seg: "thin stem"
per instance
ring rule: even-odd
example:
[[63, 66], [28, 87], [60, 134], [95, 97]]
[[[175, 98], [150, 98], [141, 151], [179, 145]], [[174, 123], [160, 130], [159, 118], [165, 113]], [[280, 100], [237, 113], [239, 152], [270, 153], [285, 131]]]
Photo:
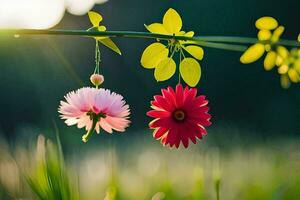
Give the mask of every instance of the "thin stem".
[[82, 141], [86, 143], [93, 134], [95, 130], [98, 120], [99, 122], [99, 117], [95, 116], [93, 118], [92, 126], [85, 135], [82, 136]]
[[[0, 34], [19, 35], [67, 35], [87, 36], [91, 37], [100, 36], [116, 37], [139, 38], [148, 38], [164, 40], [168, 40], [172, 39], [188, 41], [205, 42], [212, 42], [233, 43], [252, 44], [258, 41], [256, 38], [244, 37], [240, 37], [218, 36], [198, 36], [194, 37], [178, 36], [160, 34], [156, 34], [147, 32], [121, 31], [108, 31], [102, 32], [96, 31], [90, 30], [92, 31], [78, 30], [62, 30], [56, 29], [46, 30], [24, 29], [4, 29], [0, 30]], [[295, 40], [281, 40], [276, 44], [289, 46], [300, 47], [300, 43]], [[211, 45], [208, 47], [216, 48]], [[225, 49], [231, 50], [228, 48], [222, 48]]]
[[240, 45], [236, 45], [223, 43], [218, 43], [202, 41], [197, 41], [197, 44], [201, 45], [200, 46], [212, 48], [228, 50], [235, 51], [239, 51], [244, 52], [247, 48], [247, 46]]
[[[182, 83], [181, 82], [181, 77], [179, 67], [178, 69], [178, 84]], [[181, 64], [182, 58], [182, 53], [183, 53], [181, 48], [180, 47], [179, 60], [180, 60], [179, 65]]]

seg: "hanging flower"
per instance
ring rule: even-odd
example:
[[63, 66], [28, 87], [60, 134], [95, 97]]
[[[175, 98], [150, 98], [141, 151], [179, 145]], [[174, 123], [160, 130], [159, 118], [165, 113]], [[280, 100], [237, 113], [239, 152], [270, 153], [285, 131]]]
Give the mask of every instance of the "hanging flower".
[[[177, 40], [175, 38], [167, 40], [167, 44], [164, 44], [160, 41], [150, 44], [144, 51], [141, 58], [141, 64], [144, 68], [151, 69], [155, 68], [154, 76], [157, 81], [164, 81], [169, 79], [175, 74], [176, 70], [176, 64], [173, 58], [175, 53], [179, 53], [180, 61], [179, 70], [182, 78], [189, 86], [194, 87], [198, 84], [201, 76], [201, 69], [200, 65], [197, 60], [203, 60], [204, 50], [193, 41]], [[148, 25], [144, 26], [152, 33], [168, 35], [177, 36], [193, 37], [195, 32], [191, 31], [187, 32], [181, 30], [182, 26], [182, 20], [180, 16], [174, 9], [170, 8], [165, 14], [163, 18], [163, 23], [155, 23]], [[188, 52], [192, 57], [186, 58], [184, 51]]]
[[160, 139], [163, 145], [168, 145], [171, 147], [176, 146], [174, 147], [179, 148], [181, 141], [186, 149], [187, 148], [190, 140], [195, 144], [197, 143], [197, 138], [200, 139], [206, 134], [205, 126], [211, 125], [210, 119], [212, 115], [208, 114], [209, 109], [208, 105], [208, 101], [205, 96], [197, 96], [197, 89], [195, 88], [190, 89], [187, 87], [183, 89], [183, 85], [177, 84], [175, 92], [170, 86], [166, 89], [162, 89], [162, 95], [156, 95], [151, 103], [153, 109], [146, 114], [149, 116], [155, 118], [149, 125], [151, 129], [154, 129], [153, 136], [156, 139]]
[[[100, 23], [103, 19], [103, 17], [98, 13], [93, 11], [89, 11], [88, 14], [90, 21], [92, 25], [92, 27], [87, 30], [90, 31], [98, 31], [102, 32], [106, 31], [106, 27], [102, 25], [100, 25]], [[117, 45], [108, 37], [96, 37], [94, 38], [102, 44], [109, 48], [120, 55], [121, 55], [121, 52]]]
[[75, 91], [69, 92], [65, 97], [65, 101], [60, 101], [59, 113], [61, 114], [61, 118], [65, 120], [65, 122], [68, 126], [75, 125], [79, 128], [85, 127], [87, 133], [81, 138], [86, 143], [95, 130], [98, 134], [101, 128], [107, 132], [112, 133], [114, 129], [115, 131], [124, 132], [126, 127], [128, 127], [130, 122], [128, 119], [129, 113], [130, 115], [129, 107], [124, 100], [122, 96], [111, 91], [107, 89], [100, 89], [85, 87]]
[[277, 20], [271, 17], [261, 17], [256, 21], [255, 25], [258, 30], [259, 28], [258, 36], [257, 34], [258, 40], [258, 42], [249, 47], [243, 54], [240, 58], [240, 61], [244, 64], [252, 63], [256, 61], [263, 56], [265, 52], [267, 52], [266, 56], [264, 60], [264, 67], [267, 71], [272, 69], [275, 65], [276, 60], [277, 58], [276, 47], [277, 47], [276, 43], [279, 41], [280, 37], [284, 31], [284, 27], [282, 26], [278, 26], [278, 24]]

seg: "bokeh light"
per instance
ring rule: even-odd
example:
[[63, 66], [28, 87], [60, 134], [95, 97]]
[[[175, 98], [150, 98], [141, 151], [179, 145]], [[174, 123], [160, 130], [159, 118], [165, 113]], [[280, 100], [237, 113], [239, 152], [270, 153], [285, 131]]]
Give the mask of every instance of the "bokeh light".
[[60, 22], [64, 15], [66, 10], [72, 14], [77, 15], [82, 15], [88, 12], [94, 5], [106, 2], [108, 0], [0, 0], [0, 28], [24, 28], [43, 29], [50, 28], [56, 25]]

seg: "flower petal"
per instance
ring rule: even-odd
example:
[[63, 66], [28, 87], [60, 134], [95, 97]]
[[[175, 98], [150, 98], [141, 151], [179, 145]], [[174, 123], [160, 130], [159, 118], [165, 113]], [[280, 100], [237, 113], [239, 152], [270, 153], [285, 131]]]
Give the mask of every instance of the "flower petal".
[[266, 16], [264, 17], [262, 17], [258, 19], [255, 23], [256, 28], [263, 30], [271, 30], [275, 29], [278, 25], [278, 24], [277, 20], [272, 17]]
[[281, 75], [281, 77], [280, 81], [281, 85], [284, 89], [288, 89], [290, 87], [291, 83], [289, 79], [288, 75], [284, 74], [285, 75]]
[[267, 30], [261, 30], [259, 31], [257, 36], [260, 41], [270, 40], [271, 36], [272, 36], [271, 31]]
[[149, 25], [144, 25], [149, 32], [153, 33], [162, 34], [167, 34], [165, 35], [169, 34], [163, 25], [164, 24], [158, 23], [154, 23]]
[[148, 111], [146, 114], [147, 116], [155, 118], [166, 118], [171, 116], [171, 113], [166, 111], [150, 110], [152, 111]]
[[201, 68], [199, 63], [193, 58], [184, 58], [180, 64], [179, 68], [181, 76], [183, 79], [189, 86], [194, 87], [197, 85], [200, 79], [201, 75]]
[[153, 137], [156, 139], [160, 139], [168, 130], [168, 128], [161, 127], [156, 129], [155, 129], [153, 133]]
[[265, 70], [269, 71], [270, 70], [274, 67], [276, 63], [277, 55], [274, 51], [269, 51], [271, 52], [268, 52], [264, 60], [264, 66]]
[[104, 45], [120, 55], [122, 54], [120, 50], [116, 44], [109, 38], [105, 38], [103, 39], [98, 39], [98, 41]]
[[184, 47], [183, 47], [187, 52], [195, 58], [199, 60], [202, 60], [203, 58], [204, 53], [203, 48], [198, 46], [192, 45]]
[[297, 83], [299, 80], [299, 75], [295, 69], [291, 68], [290, 68], [288, 72], [288, 75], [290, 79], [293, 83]]
[[180, 16], [174, 9], [170, 8], [165, 14], [163, 18], [163, 25], [168, 32], [174, 34], [179, 33], [182, 27], [182, 21]]
[[155, 69], [154, 75], [156, 80], [159, 81], [164, 81], [169, 79], [175, 74], [176, 70], [176, 65], [175, 61], [171, 58], [165, 58], [167, 59], [161, 60], [161, 61], [157, 66]]
[[271, 38], [271, 41], [274, 42], [278, 42], [285, 29], [283, 26], [279, 26], [279, 27], [275, 29]]
[[162, 61], [160, 60], [166, 59], [169, 53], [168, 47], [167, 49], [166, 46], [160, 43], [156, 42], [148, 46], [144, 51], [141, 58], [141, 65], [145, 68], [149, 69], [154, 68]]
[[99, 13], [93, 11], [89, 11], [88, 14], [91, 24], [92, 22], [93, 27], [98, 27], [103, 18], [102, 17]]
[[265, 48], [263, 44], [257, 43], [251, 46], [244, 52], [240, 58], [240, 61], [244, 64], [246, 64], [251, 63], [256, 61], [264, 54], [265, 50]]
[[106, 27], [104, 26], [99, 26], [98, 29], [98, 31], [102, 32], [106, 31]]

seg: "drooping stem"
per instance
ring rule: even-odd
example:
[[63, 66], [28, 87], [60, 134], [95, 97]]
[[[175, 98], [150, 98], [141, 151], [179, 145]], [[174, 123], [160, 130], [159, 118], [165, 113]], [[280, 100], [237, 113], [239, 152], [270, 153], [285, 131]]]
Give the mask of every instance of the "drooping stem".
[[[217, 36], [197, 36], [193, 37], [179, 36], [168, 35], [145, 32], [123, 31], [108, 31], [102, 32], [90, 30], [91, 31], [79, 30], [62, 30], [56, 29], [46, 30], [24, 29], [4, 29], [0, 31], [0, 35], [7, 34], [16, 35], [67, 35], [86, 36], [90, 37], [101, 36], [116, 37], [139, 38], [147, 38], [165, 40], [169, 40], [171, 39], [189, 41], [206, 42], [202, 44], [208, 47], [224, 49], [231, 50], [240, 50], [242, 46], [235, 44], [227, 46], [221, 43], [233, 43], [248, 44], [252, 44], [258, 42], [257, 38], [243, 37]], [[276, 44], [289, 46], [300, 47], [300, 43], [295, 40], [281, 40]], [[212, 45], [212, 43], [216, 43], [219, 45]], [[231, 48], [237, 45], [236, 48]]]
[[99, 117], [95, 115], [94, 114], [93, 120], [92, 118], [93, 122], [92, 120], [92, 126], [85, 135], [82, 136], [82, 140], [83, 142], [87, 142], [91, 136], [92, 136], [94, 132], [98, 121], [99, 121]]
[[100, 68], [101, 56], [100, 51], [99, 44], [98, 40], [94, 40], [96, 41], [95, 50], [95, 67], [94, 74], [100, 74]]

